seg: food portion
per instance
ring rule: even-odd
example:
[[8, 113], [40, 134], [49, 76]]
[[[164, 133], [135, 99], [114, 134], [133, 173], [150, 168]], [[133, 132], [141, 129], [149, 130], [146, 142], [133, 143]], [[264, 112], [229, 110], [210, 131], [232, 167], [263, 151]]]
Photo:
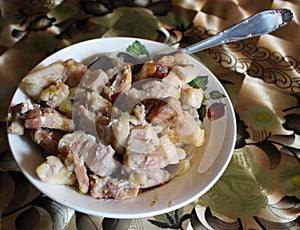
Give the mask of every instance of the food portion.
[[89, 194], [96, 199], [124, 199], [136, 197], [142, 191], [166, 183], [179, 173], [187, 170], [194, 151], [189, 150], [203, 145], [205, 141], [205, 134], [198, 112], [204, 101], [203, 89], [192, 87], [189, 83], [197, 76], [193, 65], [189, 63], [187, 56], [181, 53], [171, 56], [165, 56], [157, 61], [150, 60], [141, 65], [138, 71], [133, 71], [134, 66], [119, 57], [115, 57], [115, 66], [105, 70], [89, 70], [87, 66], [72, 59], [54, 63], [27, 75], [22, 82], [29, 99], [11, 107], [9, 118], [8, 133], [22, 135], [29, 133], [35, 143], [41, 146], [45, 161], [36, 168], [37, 175], [43, 182], [75, 186], [83, 194]]

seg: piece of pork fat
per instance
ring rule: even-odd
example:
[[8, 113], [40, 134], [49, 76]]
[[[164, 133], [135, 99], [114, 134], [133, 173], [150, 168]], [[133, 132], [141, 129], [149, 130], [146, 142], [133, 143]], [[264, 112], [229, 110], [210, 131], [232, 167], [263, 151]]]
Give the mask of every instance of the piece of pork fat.
[[180, 88], [169, 81], [159, 80], [150, 79], [152, 80], [145, 81], [145, 82], [142, 86], [142, 94], [145, 96], [142, 98], [157, 98], [174, 97], [176, 98], [180, 93]]
[[159, 61], [159, 62], [164, 64], [168, 66], [169, 67], [173, 67], [174, 65], [185, 66], [189, 64], [188, 56], [186, 54], [182, 53], [178, 53], [174, 55], [167, 55], [162, 57]]
[[197, 122], [193, 117], [188, 111], [183, 111], [183, 117], [178, 125], [167, 130], [166, 134], [174, 140], [174, 139], [184, 144], [192, 144], [198, 147], [203, 145], [205, 141], [205, 134], [204, 129], [201, 128]]
[[129, 180], [134, 182], [140, 185], [141, 188], [145, 189], [161, 185], [167, 182], [171, 179], [171, 177], [170, 173], [166, 170], [159, 168], [155, 168], [153, 169], [141, 169], [131, 170], [127, 169], [129, 174]]
[[89, 189], [89, 178], [87, 174], [87, 170], [85, 166], [85, 163], [83, 158], [79, 153], [74, 151], [74, 150], [67, 146], [63, 146], [60, 150], [60, 155], [63, 159], [64, 157], [64, 162], [69, 171], [75, 172], [74, 173], [77, 179], [79, 187], [79, 191], [82, 193], [87, 193]]
[[129, 152], [127, 151], [124, 157], [124, 165], [131, 170], [137, 170], [152, 169], [152, 170], [156, 169], [161, 168], [161, 163], [162, 159], [160, 155], [156, 152], [150, 153], [141, 153]]
[[67, 77], [66, 84], [70, 87], [72, 88], [78, 86], [83, 77], [88, 70], [86, 66], [86, 65], [83, 64], [78, 62], [73, 59], [69, 59], [65, 61], [64, 60], [63, 64], [65, 68]]
[[36, 172], [38, 176], [43, 182], [55, 184], [70, 185], [74, 185], [76, 181], [76, 178], [72, 171], [68, 170], [59, 157], [55, 156], [49, 156], [45, 159], [47, 160], [41, 164], [36, 168]]
[[146, 153], [151, 153], [156, 150], [159, 144], [159, 138], [154, 127], [147, 123], [146, 124], [138, 126], [132, 128], [128, 137], [127, 144], [127, 151], [132, 152], [145, 154]]
[[90, 193], [92, 197], [99, 199], [116, 199], [120, 200], [137, 197], [139, 190], [140, 186], [137, 184], [124, 179], [113, 178], [109, 177], [104, 177], [102, 178], [96, 175], [92, 174], [91, 176], [90, 174]]
[[67, 77], [65, 68], [62, 62], [56, 62], [47, 66], [34, 71], [30, 73], [23, 78], [22, 83], [23, 84], [26, 91], [29, 96], [36, 100], [40, 94], [41, 91], [45, 88], [58, 80], [62, 80], [64, 83]]
[[53, 155], [58, 155], [59, 153], [57, 146], [60, 139], [65, 133], [59, 130], [53, 130], [41, 128], [40, 129], [36, 129], [32, 130], [31, 135], [32, 139], [44, 149], [44, 156]]
[[100, 176], [108, 176], [116, 172], [119, 166], [119, 162], [115, 159], [114, 160], [114, 155], [115, 151], [110, 145], [106, 146], [100, 143], [97, 143], [95, 137], [91, 135], [85, 133], [81, 130], [65, 135], [60, 139], [58, 146], [59, 151], [65, 147], [69, 147], [73, 152], [77, 153], [83, 157], [85, 163], [89, 170]]
[[55, 109], [47, 107], [48, 108], [36, 108], [32, 110], [28, 111], [24, 124], [25, 128], [30, 129], [46, 128], [53, 129], [58, 129], [67, 132], [72, 132], [74, 128], [74, 126], [73, 121], [57, 111]]
[[197, 74], [195, 70], [194, 66], [189, 64], [190, 65], [183, 66], [175, 65], [172, 69], [173, 72], [180, 78], [183, 83], [187, 83], [191, 81], [197, 77]]
[[197, 109], [201, 107], [204, 95], [203, 90], [200, 88], [194, 88], [190, 86], [187, 84], [185, 84], [182, 88], [181, 92], [181, 96], [180, 100], [183, 105], [187, 105]]

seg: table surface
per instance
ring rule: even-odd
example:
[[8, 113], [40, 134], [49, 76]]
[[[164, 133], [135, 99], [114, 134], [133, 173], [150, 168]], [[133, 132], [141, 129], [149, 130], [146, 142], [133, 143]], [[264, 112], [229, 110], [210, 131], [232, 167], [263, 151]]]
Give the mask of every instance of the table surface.
[[[286, 0], [256, 1], [242, 0], [146, 1], [126, 1], [108, 0], [104, 1], [46, 0], [0, 0], [0, 121], [0, 211], [1, 219], [0, 228], [7, 229], [167, 229], [300, 229], [300, 66], [300, 0]], [[204, 39], [262, 10], [280, 8], [292, 9], [295, 19], [286, 26], [270, 34], [208, 49], [196, 54], [218, 78], [227, 91], [235, 108], [237, 127], [237, 141], [231, 162], [219, 181], [205, 194], [193, 203], [173, 212], [148, 218], [119, 220], [87, 215], [68, 208], [48, 198], [35, 189], [26, 179], [20, 171], [12, 156], [7, 142], [5, 121], [10, 100], [21, 79], [37, 64], [46, 57], [62, 48], [84, 40], [103, 37], [130, 36], [149, 39], [171, 44], [178, 44], [182, 47]]]

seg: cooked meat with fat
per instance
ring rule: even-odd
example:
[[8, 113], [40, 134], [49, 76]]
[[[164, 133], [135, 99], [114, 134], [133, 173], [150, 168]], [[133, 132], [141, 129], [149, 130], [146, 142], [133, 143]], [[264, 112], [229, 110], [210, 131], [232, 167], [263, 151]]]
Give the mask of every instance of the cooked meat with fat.
[[84, 158], [83, 157], [80, 153], [76, 152], [71, 148], [68, 146], [62, 146], [64, 147], [60, 148], [60, 153], [63, 158], [64, 158], [64, 162], [69, 171], [73, 171], [75, 175], [79, 186], [79, 191], [82, 193], [87, 193], [89, 189], [89, 178], [87, 174], [87, 170], [85, 166]]
[[30, 129], [46, 128], [53, 129], [59, 129], [66, 132], [72, 132], [74, 128], [74, 125], [72, 119], [68, 118], [56, 110], [52, 108], [47, 107], [45, 108], [36, 108], [32, 110], [29, 111], [25, 120], [25, 128]]
[[83, 64], [78, 62], [73, 59], [69, 59], [65, 61], [64, 62], [63, 64], [66, 70], [66, 71], [67, 78], [66, 83], [70, 88], [77, 87], [88, 70], [86, 66], [86, 65]]
[[43, 182], [57, 184], [70, 185], [74, 185], [76, 181], [75, 174], [74, 176], [73, 171], [68, 170], [64, 163], [61, 160], [61, 159], [55, 156], [48, 156], [45, 162], [44, 162], [36, 168], [36, 172], [38, 176]]
[[65, 133], [59, 130], [50, 129], [38, 128], [40, 129], [36, 129], [32, 130], [31, 135], [34, 141], [41, 146], [44, 150], [44, 156], [52, 155], [57, 156], [59, 153], [57, 146], [60, 139]]
[[137, 196], [138, 195], [140, 186], [137, 184], [124, 179], [113, 178], [109, 177], [104, 177], [102, 178], [96, 175], [90, 175], [91, 189], [90, 193], [92, 197], [99, 199], [109, 199], [107, 198], [123, 200], [124, 199], [133, 198]]
[[91, 135], [87, 134], [82, 131], [77, 131], [72, 133], [64, 135], [60, 140], [58, 146], [59, 152], [63, 151], [63, 148], [67, 147], [76, 153], [83, 157], [85, 163], [89, 170], [101, 176], [108, 176], [115, 172], [118, 169], [119, 165], [118, 161], [114, 159], [114, 155], [115, 151], [113, 149], [110, 145], [106, 146], [100, 143], [97, 143], [95, 137]]

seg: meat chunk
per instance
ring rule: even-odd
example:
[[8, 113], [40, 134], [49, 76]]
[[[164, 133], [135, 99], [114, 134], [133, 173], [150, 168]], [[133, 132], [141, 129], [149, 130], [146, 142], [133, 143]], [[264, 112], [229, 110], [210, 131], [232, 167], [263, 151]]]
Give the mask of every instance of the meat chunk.
[[175, 98], [173, 97], [168, 97], [161, 100], [154, 99], [150, 99], [145, 101], [145, 105], [147, 113], [147, 119], [149, 119], [154, 126], [160, 126], [164, 128], [177, 125], [181, 120], [183, 116], [180, 102]]
[[65, 61], [64, 62], [63, 64], [66, 70], [67, 80], [66, 79], [66, 84], [71, 88], [78, 86], [81, 81], [83, 77], [86, 73], [88, 71], [87, 67], [83, 64], [78, 62], [73, 59], [69, 59]]
[[135, 81], [144, 79], [153, 78], [157, 78], [162, 79], [168, 75], [169, 71], [169, 67], [163, 63], [161, 62], [156, 62], [151, 61], [144, 63], [144, 64], [141, 69], [140, 72], [135, 75], [134, 78]]
[[25, 120], [25, 128], [32, 129], [46, 128], [53, 129], [59, 129], [66, 132], [72, 132], [74, 128], [74, 125], [72, 119], [68, 118], [55, 110], [56, 109], [50, 108], [36, 108], [34, 109], [29, 111]]
[[28, 75], [23, 78], [22, 82], [28, 95], [32, 97], [33, 99], [37, 99], [39, 96], [42, 90], [53, 83], [59, 80], [63, 82], [67, 79], [66, 70], [62, 62], [56, 62], [54, 63], [28, 74]]
[[182, 88], [181, 92], [181, 96], [180, 101], [181, 99], [182, 104], [190, 106], [197, 109], [201, 107], [204, 95], [203, 92], [204, 91], [200, 88], [194, 88], [188, 85], [186, 85]]
[[108, 198], [121, 200], [135, 197], [138, 195], [140, 186], [137, 184], [124, 179], [113, 178], [109, 177], [104, 177], [102, 178], [96, 175], [90, 175], [91, 190], [90, 193], [92, 197], [99, 199], [108, 199]]
[[159, 144], [159, 139], [155, 130], [154, 127], [149, 124], [145, 124], [147, 125], [138, 126], [131, 129], [128, 139], [127, 144], [127, 151], [131, 152], [142, 153], [147, 154], [145, 153], [150, 153], [156, 150]]
[[108, 176], [115, 172], [119, 166], [119, 162], [114, 159], [114, 152], [115, 152], [111, 146], [106, 146], [100, 143], [96, 143], [96, 140], [94, 136], [86, 134], [82, 131], [77, 131], [72, 133], [64, 135], [59, 141], [58, 148], [60, 152], [66, 147], [70, 148], [73, 151], [83, 157], [85, 163], [88, 168], [93, 172], [101, 176]]
[[45, 102], [48, 107], [54, 108], [62, 104], [63, 101], [68, 98], [69, 93], [69, 89], [68, 85], [64, 84], [60, 79], [53, 84], [46, 88], [41, 91], [40, 96], [40, 100]]
[[40, 129], [32, 130], [32, 131], [31, 135], [34, 141], [41, 146], [44, 150], [44, 155], [48, 156], [49, 155], [58, 155], [59, 153], [57, 146], [60, 139], [65, 133], [59, 130], [53, 130], [41, 128]]
[[89, 89], [90, 90], [97, 92], [99, 94], [101, 93], [105, 86], [109, 81], [110, 80], [109, 76], [102, 70], [100, 69], [92, 71], [88, 70], [82, 80], [80, 84], [80, 87]]
[[68, 170], [63, 163], [58, 157], [54, 156], [48, 156], [45, 162], [44, 162], [36, 168], [36, 172], [41, 181], [48, 183], [57, 184], [70, 185], [74, 185], [76, 181], [76, 178], [72, 171]]
[[144, 189], [149, 188], [156, 186], [161, 185], [167, 182], [171, 179], [171, 176], [169, 172], [163, 169], [157, 168], [153, 169], [145, 169], [131, 170], [129, 176], [130, 180], [136, 183], [139, 183], [140, 187]]
[[60, 150], [61, 156], [63, 156], [65, 165], [67, 166], [68, 170], [74, 172], [75, 175], [77, 179], [79, 185], [79, 189], [81, 193], [87, 193], [89, 189], [89, 178], [87, 174], [87, 171], [83, 157], [77, 152], [76, 152], [68, 146], [63, 146]]
[[155, 98], [160, 99], [158, 98], [172, 97], [176, 98], [180, 93], [180, 88], [169, 81], [163, 80], [147, 80], [142, 86], [142, 92], [143, 98]]
[[96, 123], [96, 115], [94, 112], [90, 111], [80, 104], [76, 104], [74, 105], [73, 114], [73, 119], [75, 127], [74, 130], [81, 130], [89, 134], [91, 134], [95, 136], [97, 136]]
[[170, 67], [176, 66], [174, 65], [185, 66], [189, 64], [188, 56], [184, 53], [178, 53], [174, 55], [175, 56], [169, 55], [164, 56], [158, 61], [162, 63]]
[[197, 77], [197, 75], [195, 69], [193, 65], [190, 65], [182, 66], [177, 65], [173, 67], [172, 70], [181, 80], [183, 83], [187, 83], [191, 81], [192, 80]]
[[169, 129], [166, 134], [170, 137], [170, 139], [175, 141], [176, 142], [180, 142], [184, 144], [192, 144], [198, 147], [204, 144], [205, 138], [204, 130], [200, 127], [189, 112], [185, 111], [183, 111], [183, 117], [178, 125]]
[[156, 152], [152, 153], [146, 153], [148, 154], [143, 153], [127, 152], [124, 158], [124, 165], [130, 169], [135, 170], [142, 169], [140, 170], [147, 169], [155, 169], [160, 168], [161, 164], [161, 160], [162, 160], [161, 156], [157, 153]]
[[92, 91], [94, 92], [87, 92], [80, 94], [80, 98], [77, 98], [76, 103], [77, 104], [83, 105], [85, 107], [90, 111], [95, 113], [96, 114], [101, 114], [107, 116], [109, 116], [111, 112], [112, 107], [112, 103], [100, 95], [96, 92]]
[[15, 105], [10, 108], [10, 111], [8, 115], [8, 130], [7, 128], [8, 133], [12, 134], [23, 135], [24, 133], [25, 128], [24, 121], [27, 115], [26, 115], [28, 111], [39, 108], [39, 105], [35, 104], [32, 104], [30, 100], [29, 101], [28, 99], [26, 103], [20, 103]]
[[108, 84], [104, 87], [103, 92], [106, 97], [111, 101], [113, 102], [120, 94], [124, 93], [128, 90], [130, 89], [132, 81], [132, 74], [130, 65], [126, 65], [122, 70], [117, 72], [110, 80], [110, 82], [113, 82], [110, 85]]

